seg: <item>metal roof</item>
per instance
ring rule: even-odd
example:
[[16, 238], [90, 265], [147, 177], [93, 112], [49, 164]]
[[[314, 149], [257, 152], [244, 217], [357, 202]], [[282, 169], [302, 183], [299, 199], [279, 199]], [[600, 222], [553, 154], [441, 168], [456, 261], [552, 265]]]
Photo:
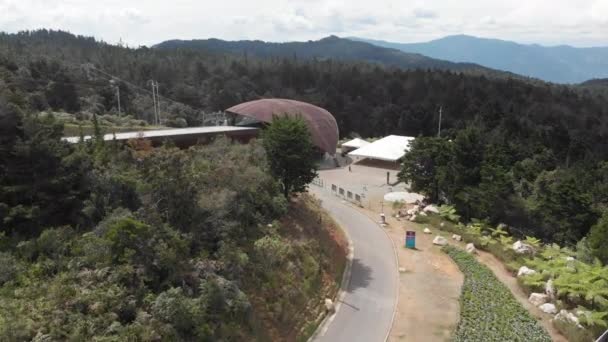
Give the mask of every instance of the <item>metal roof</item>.
[[410, 142], [416, 138], [412, 137], [400, 136], [394, 135], [390, 135], [351, 152], [347, 155], [387, 161], [396, 161], [403, 157], [409, 148]]
[[369, 142], [359, 138], [356, 138], [342, 144], [341, 146], [356, 148], [360, 148], [366, 145], [371, 144]]
[[[256, 131], [257, 128], [230, 126], [210, 126], [206, 127], [195, 127], [176, 129], [169, 129], [138, 131], [104, 134], [104, 141], [121, 140], [126, 140], [142, 138], [153, 139], [151, 138], [174, 137], [183, 137], [213, 134], [218, 134], [232, 132], [237, 132]], [[71, 143], [78, 143], [82, 137], [78, 136], [73, 136], [71, 137], [65, 137], [61, 139]], [[83, 138], [87, 140], [92, 138], [89, 134]]]
[[261, 99], [240, 104], [227, 109], [226, 112], [248, 117], [254, 118], [260, 121], [270, 123], [274, 116], [286, 115], [291, 117], [300, 116], [305, 120], [310, 130], [313, 142], [318, 147], [322, 150], [331, 154], [335, 154], [339, 133], [337, 123], [332, 114], [326, 110], [308, 103], [293, 100], [283, 99]]

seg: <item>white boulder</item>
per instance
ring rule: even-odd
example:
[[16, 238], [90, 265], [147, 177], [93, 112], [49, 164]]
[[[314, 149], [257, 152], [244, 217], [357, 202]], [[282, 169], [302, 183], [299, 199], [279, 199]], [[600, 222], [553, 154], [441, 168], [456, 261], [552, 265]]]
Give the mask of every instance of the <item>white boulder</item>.
[[561, 310], [554, 318], [556, 320], [560, 320], [573, 323], [579, 325], [579, 320], [577, 316], [572, 313], [565, 310]]
[[415, 214], [413, 215], [409, 218], [409, 222], [410, 221], [414, 222], [416, 220], [417, 216]]
[[531, 275], [536, 273], [536, 271], [525, 266], [521, 266], [519, 270], [518, 269], [517, 277], [519, 277], [527, 275]]
[[551, 303], [547, 303], [540, 305], [539, 308], [542, 311], [549, 314], [555, 314], [557, 313], [557, 309], [555, 305]]
[[415, 208], [412, 208], [408, 210], [407, 209], [407, 214], [409, 215], [413, 215], [418, 213], [419, 211], [418, 207], [413, 207]]
[[428, 216], [426, 212], [422, 211], [424, 212], [420, 212], [419, 215], [422, 216]]
[[425, 234], [432, 234], [431, 230], [427, 227], [425, 227], [423, 231]]
[[542, 293], [531, 293], [528, 299], [529, 302], [536, 306], [539, 306], [548, 302], [549, 299], [547, 295]]
[[333, 312], [335, 309], [334, 304], [332, 300], [328, 298], [326, 298], [324, 303], [326, 311], [329, 312]]
[[443, 223], [442, 221], [440, 224], [440, 227], [444, 227], [445, 225], [444, 221]]
[[466, 252], [470, 254], [476, 254], [477, 252], [477, 250], [473, 243], [468, 243], [465, 248]]
[[575, 259], [575, 258], [571, 256], [569, 256], [564, 259], [569, 262], [576, 260]]
[[452, 235], [452, 239], [458, 241], [462, 241], [462, 237], [460, 235], [454, 234]]
[[432, 205], [426, 205], [428, 206], [424, 207], [423, 211], [429, 213], [433, 213], [438, 214], [439, 212], [438, 208], [435, 206], [431, 204]]
[[441, 246], [444, 246], [448, 244], [448, 240], [441, 236], [436, 236], [433, 241], [433, 244]]
[[519, 240], [514, 243], [512, 247], [515, 252], [519, 254], [533, 254], [534, 252], [534, 248], [530, 245], [526, 244]]

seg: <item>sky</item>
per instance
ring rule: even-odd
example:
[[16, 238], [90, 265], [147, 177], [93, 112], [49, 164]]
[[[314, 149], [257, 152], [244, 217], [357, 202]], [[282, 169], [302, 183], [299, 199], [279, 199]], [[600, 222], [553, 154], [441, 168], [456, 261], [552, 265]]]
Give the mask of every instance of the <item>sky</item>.
[[84, 1], [80, 0], [0, 0], [0, 31], [11, 32], [39, 28], [60, 29], [87, 36], [92, 36], [110, 43], [122, 42], [130, 46], [151, 45], [170, 39], [196, 39], [217, 38], [229, 40], [256, 39], [267, 41], [293, 41], [316, 40], [332, 34], [343, 37], [353, 36], [397, 42], [421, 42], [456, 34], [463, 34], [545, 45], [566, 44], [579, 47], [608, 46], [608, 0], [375, 0], [371, 1], [347, 0], [190, 0], [121, 0]]

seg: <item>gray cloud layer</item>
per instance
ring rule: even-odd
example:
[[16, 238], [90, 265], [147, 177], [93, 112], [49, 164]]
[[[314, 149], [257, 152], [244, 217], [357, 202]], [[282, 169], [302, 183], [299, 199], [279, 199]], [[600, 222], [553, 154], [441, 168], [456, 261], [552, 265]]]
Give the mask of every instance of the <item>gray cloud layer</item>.
[[467, 34], [513, 40], [526, 43], [567, 44], [578, 46], [608, 46], [608, 0], [499, 0], [404, 0], [400, 1], [386, 0], [365, 1], [351, 0], [218, 0], [208, 1], [106, 0], [95, 2], [76, 0], [55, 1], [51, 0], [0, 0], [0, 30], [9, 32], [38, 28], [64, 29], [78, 34], [91, 35], [110, 42], [122, 40], [132, 46], [153, 44], [167, 39], [178, 38], [182, 39], [215, 37], [226, 39], [259, 39], [271, 41], [283, 41], [317, 39], [332, 34], [343, 36], [356, 36], [402, 42], [424, 41], [452, 34]]

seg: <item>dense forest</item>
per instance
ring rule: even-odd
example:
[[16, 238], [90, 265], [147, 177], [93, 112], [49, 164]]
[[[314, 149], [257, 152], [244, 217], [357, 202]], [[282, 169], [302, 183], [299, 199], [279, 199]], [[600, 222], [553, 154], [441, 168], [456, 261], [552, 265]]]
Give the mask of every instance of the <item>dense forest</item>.
[[282, 97], [306, 101], [327, 108], [337, 119], [342, 137], [357, 135], [368, 137], [396, 134], [412, 136], [436, 136], [439, 108], [443, 108], [442, 140], [433, 143], [448, 156], [435, 156], [451, 166], [443, 179], [437, 181], [438, 189], [429, 193], [435, 200], [453, 203], [465, 217], [502, 221], [524, 233], [573, 245], [587, 234], [604, 210], [607, 200], [608, 176], [605, 162], [608, 158], [608, 93], [584, 86], [566, 86], [527, 80], [431, 69], [404, 69], [373, 64], [325, 59], [307, 59], [300, 56], [260, 58], [244, 53], [221, 53], [217, 51], [115, 46], [66, 32], [42, 31], [0, 35], [0, 94], [30, 113], [46, 110], [66, 111], [82, 118], [90, 118], [92, 114], [117, 114], [116, 93], [109, 83], [110, 75], [118, 76], [123, 111], [134, 118], [151, 122], [153, 107], [148, 80], [159, 81], [164, 122], [168, 125], [200, 125], [206, 113], [219, 111], [241, 102], [264, 97]]
[[600, 214], [606, 200], [606, 167], [603, 162], [608, 158], [608, 98], [603, 92], [590, 90], [587, 85], [575, 87], [529, 82], [513, 79], [437, 70], [387, 68], [374, 64], [289, 57], [258, 58], [245, 54], [221, 54], [216, 52], [182, 49], [131, 48], [111, 45], [67, 33], [43, 30], [0, 35], [0, 95], [30, 112], [49, 110], [70, 112], [81, 118], [90, 118], [92, 114], [118, 114], [115, 92], [108, 80], [114, 75], [120, 88], [122, 111], [134, 118], [151, 122], [153, 114], [152, 97], [147, 91], [149, 79], [159, 81], [164, 122], [168, 125], [200, 125], [206, 113], [220, 111], [240, 102], [265, 97], [281, 97], [307, 101], [326, 108], [336, 117], [342, 137], [353, 135], [368, 137], [396, 134], [412, 136], [434, 136], [437, 132], [439, 107], [443, 108], [442, 137], [456, 141], [451, 173], [456, 179], [442, 189], [442, 199], [456, 203], [467, 217], [500, 220], [544, 238], [573, 243], [584, 236]]
[[1, 99], [0, 108], [0, 341], [86, 341], [149, 341], [170, 340], [190, 341], [295, 340], [312, 334], [324, 309], [323, 299], [336, 293], [345, 263], [345, 240], [330, 219], [323, 215], [316, 201], [306, 195], [288, 201], [271, 174], [265, 151], [259, 142], [236, 146], [226, 140], [182, 150], [169, 146], [153, 149], [148, 141], [132, 141], [126, 146], [103, 141], [98, 134], [91, 142], [72, 145], [60, 140], [64, 128], [51, 116], [42, 117], [26, 112], [15, 103]]
[[[608, 262], [605, 251], [608, 235], [608, 94], [588, 87], [569, 87], [509, 78], [438, 70], [406, 69], [349, 61], [254, 56], [182, 49], [132, 48], [112, 45], [67, 33], [42, 30], [0, 36], [0, 340], [133, 340], [292, 340], [310, 333], [323, 295], [335, 292], [344, 256], [344, 241], [318, 210], [318, 203], [304, 196], [296, 203], [287, 201], [270, 173], [266, 152], [259, 142], [240, 147], [221, 140], [209, 146], [181, 150], [168, 146], [154, 150], [143, 140], [122, 147], [96, 138], [85, 144], [70, 145], [60, 140], [64, 130], [62, 117], [93, 124], [99, 137], [100, 120], [153, 123], [153, 107], [149, 80], [160, 83], [162, 124], [176, 127], [202, 125], [205, 116], [244, 101], [267, 97], [282, 97], [306, 101], [329, 109], [337, 119], [342, 137], [354, 136], [373, 137], [396, 134], [419, 137], [405, 161], [402, 177], [434, 201], [453, 204], [466, 221], [476, 219], [507, 223], [512, 234], [534, 236], [591, 251], [590, 256]], [[442, 136], [437, 138], [438, 110], [443, 109]], [[118, 110], [116, 86], [120, 89], [121, 114]]]

